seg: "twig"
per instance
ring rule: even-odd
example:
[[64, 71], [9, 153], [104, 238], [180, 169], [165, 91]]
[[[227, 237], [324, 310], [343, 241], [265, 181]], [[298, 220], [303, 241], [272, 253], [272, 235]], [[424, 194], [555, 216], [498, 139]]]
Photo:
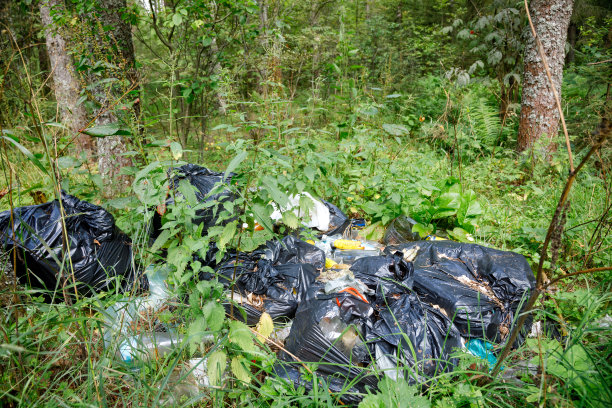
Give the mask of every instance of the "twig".
[[545, 289], [560, 281], [566, 278], [579, 275], [597, 272], [607, 271], [611, 271], [612, 270], [612, 266], [608, 267], [605, 267], [591, 268], [574, 272], [563, 275], [553, 279], [545, 285]]
[[601, 64], [608, 63], [612, 62], [612, 59], [609, 59], [607, 60], [600, 61], [596, 62], [588, 63], [585, 65], [597, 65]]

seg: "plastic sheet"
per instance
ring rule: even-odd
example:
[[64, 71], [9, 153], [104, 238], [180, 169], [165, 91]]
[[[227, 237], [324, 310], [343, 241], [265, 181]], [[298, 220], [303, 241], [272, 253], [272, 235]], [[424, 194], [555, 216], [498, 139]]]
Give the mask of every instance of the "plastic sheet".
[[[67, 270], [72, 264], [78, 292], [83, 295], [110, 290], [118, 286], [119, 291], [130, 291], [134, 289], [137, 276], [133, 268], [131, 242], [130, 238], [116, 227], [113, 216], [102, 208], [62, 192], [62, 205], [66, 216], [65, 221], [67, 233], [66, 242], [69, 249], [70, 262], [65, 261], [63, 269], [67, 285], [72, 285], [71, 272]], [[64, 248], [64, 237], [59, 200], [55, 200], [44, 204], [15, 208], [12, 222], [10, 210], [0, 213], [0, 244], [5, 251], [13, 249], [17, 251], [17, 261], [16, 270], [21, 283], [52, 291], [63, 286], [59, 280]], [[146, 280], [142, 280], [142, 286], [146, 286]]]
[[[535, 287], [535, 279], [527, 261], [522, 255], [471, 244], [466, 244], [449, 241], [420, 241], [386, 248], [386, 252], [400, 251], [409, 252], [417, 251], [413, 261], [414, 269], [414, 288], [423, 300], [441, 308], [466, 338], [485, 338], [494, 342], [503, 341], [509, 332], [521, 303], [526, 301], [530, 293]], [[531, 316], [525, 326], [515, 345], [521, 344], [531, 327]]]

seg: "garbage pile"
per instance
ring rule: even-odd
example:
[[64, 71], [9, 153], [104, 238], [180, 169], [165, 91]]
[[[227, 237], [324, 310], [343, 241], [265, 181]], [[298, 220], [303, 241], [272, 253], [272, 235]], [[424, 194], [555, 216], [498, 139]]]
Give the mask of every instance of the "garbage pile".
[[[319, 378], [326, 379], [330, 392], [343, 392], [343, 402], [350, 404], [358, 402], [368, 387], [374, 388], [382, 375], [415, 383], [425, 383], [438, 373], [452, 370], [457, 365], [456, 350], [486, 350], [483, 357], [491, 359], [495, 349], [505, 342], [519, 311], [535, 286], [533, 274], [523, 255], [480, 246], [443, 240], [423, 240], [410, 229], [415, 221], [402, 216], [390, 224], [382, 244], [363, 239], [359, 234], [365, 220], [350, 219], [335, 205], [308, 195], [316, 204], [310, 220], [303, 228], [313, 228], [319, 239], [307, 242], [293, 235], [270, 241], [251, 253], [228, 252], [218, 261], [214, 244], [202, 264], [212, 267], [215, 273], [201, 273], [200, 280], [218, 279], [227, 290], [226, 312], [254, 326], [265, 311], [278, 323], [292, 322], [280, 354], [280, 361], [273, 369], [279, 376], [309, 389], [312, 385], [300, 370], [302, 362], [316, 362]], [[129, 239], [114, 226], [112, 216], [102, 209], [64, 193], [62, 204], [67, 215], [66, 226], [71, 259], [80, 288], [96, 291], [108, 289], [112, 278], [122, 278], [122, 289], [132, 288], [136, 281]], [[37, 278], [47, 287], [56, 287], [64, 247], [59, 204], [55, 201], [39, 206], [24, 207], [0, 214], [0, 242], [4, 249], [17, 248], [19, 277]], [[224, 186], [232, 178], [195, 165], [179, 167], [171, 186], [178, 193], [177, 183], [185, 179], [196, 188], [198, 201], [230, 201], [234, 198]], [[146, 307], [155, 307], [156, 300], [164, 296], [159, 275], [151, 275], [151, 296]], [[198, 212], [198, 220], [207, 228], [216, 224], [216, 214], [209, 206]], [[168, 334], [160, 335], [166, 348], [178, 341], [171, 329], [163, 329]], [[119, 313], [133, 314], [134, 306], [124, 305], [127, 309], [120, 311], [118, 306], [109, 311], [109, 322]], [[123, 361], [135, 358], [128, 343], [121, 349]], [[159, 233], [163, 220], [160, 214], [153, 221], [153, 236]], [[286, 208], [277, 208], [272, 218], [281, 219], [283, 211], [293, 211], [291, 204]], [[529, 321], [515, 345], [521, 344], [530, 328]], [[168, 198], [166, 206], [173, 205], [173, 198]], [[153, 340], [142, 337], [143, 344]], [[299, 196], [289, 199], [298, 203]]]
[[[75, 290], [82, 295], [117, 289], [122, 292], [129, 292], [140, 287], [146, 288], [146, 280], [140, 279], [134, 267], [132, 258], [131, 239], [116, 227], [113, 216], [101, 207], [86, 202], [66, 193], [61, 193], [61, 203], [57, 200], [38, 205], [22, 207], [0, 213], [0, 247], [5, 251], [15, 251], [16, 262], [15, 267], [20, 283], [33, 287], [55, 291], [67, 287], [67, 293], [73, 294]], [[65, 223], [62, 222], [62, 212], [65, 216]], [[15, 258], [11, 252], [11, 262]]]

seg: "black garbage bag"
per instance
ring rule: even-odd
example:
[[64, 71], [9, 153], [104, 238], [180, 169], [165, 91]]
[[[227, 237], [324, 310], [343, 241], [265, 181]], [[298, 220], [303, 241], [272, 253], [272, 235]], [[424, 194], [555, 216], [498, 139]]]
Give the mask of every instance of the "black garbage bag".
[[330, 226], [329, 231], [325, 233], [328, 235], [342, 234], [340, 233], [350, 226], [350, 219], [335, 205], [325, 200], [321, 200], [325, 206], [329, 209], [330, 215]]
[[414, 271], [412, 263], [405, 261], [400, 253], [383, 256], [374, 256], [357, 259], [350, 269], [353, 273], [355, 277], [365, 284], [376, 293], [376, 301], [384, 303], [384, 298], [397, 294], [409, 292], [413, 286], [413, 275]]
[[411, 218], [402, 215], [396, 218], [388, 225], [383, 238], [383, 243], [386, 245], [395, 245], [413, 241], [417, 241], [421, 240], [420, 234], [412, 231], [413, 226], [417, 224], [417, 222]]
[[[503, 341], [509, 332], [521, 304], [525, 302], [535, 287], [535, 279], [528, 263], [522, 255], [471, 244], [467, 244], [448, 241], [419, 241], [386, 248], [386, 252], [402, 251], [413, 256], [414, 274], [414, 288], [424, 301], [440, 307], [454, 323], [465, 338], [485, 338], [494, 342]], [[529, 318], [515, 345], [521, 344], [524, 340], [524, 335], [530, 330], [531, 318]]]
[[[133, 290], [136, 278], [136, 274], [133, 267], [131, 242], [130, 238], [116, 227], [113, 216], [102, 208], [62, 192], [62, 205], [66, 215], [67, 242], [70, 252], [70, 262], [64, 261], [64, 273], [68, 277], [71, 263], [78, 292], [83, 295], [109, 290], [117, 284], [121, 291]], [[21, 283], [52, 291], [63, 286], [58, 281], [61, 269], [64, 240], [59, 201], [55, 200], [44, 204], [14, 208], [12, 222], [10, 210], [0, 213], [0, 246], [6, 251], [14, 249], [17, 253], [16, 271]], [[67, 277], [67, 285], [72, 285], [72, 279]], [[10, 259], [15, 259], [11, 254]]]
[[387, 375], [395, 380], [403, 378], [413, 383], [421, 383], [441, 372], [452, 370], [457, 363], [456, 358], [451, 357], [453, 350], [462, 346], [460, 333], [448, 318], [440, 311], [420, 301], [416, 295], [407, 293], [402, 295], [387, 307], [382, 309], [379, 313], [379, 319], [374, 324], [373, 330], [368, 333], [368, 344], [373, 345], [377, 367]]
[[[291, 318], [295, 315], [299, 303], [304, 300], [309, 289], [319, 274], [319, 270], [324, 267], [325, 255], [323, 251], [310, 244], [292, 236], [287, 236], [281, 241], [270, 241], [265, 245], [251, 253], [232, 254], [221, 264], [216, 269], [216, 274], [223, 285], [227, 288], [231, 287], [235, 277], [235, 291], [243, 297], [250, 296], [251, 303], [242, 302], [246, 307], [247, 323], [258, 319], [262, 311], [267, 311], [274, 320], [282, 317]], [[208, 273], [200, 275], [200, 279], [211, 279], [215, 275]]]
[[284, 345], [288, 353], [282, 352], [280, 356], [283, 360], [291, 362], [295, 357], [301, 361], [318, 363], [318, 372], [327, 375], [333, 375], [350, 380], [352, 385], [361, 391], [367, 386], [375, 387], [377, 380], [368, 371], [360, 367], [369, 364], [373, 359], [365, 341], [366, 335], [372, 324], [373, 308], [361, 294], [350, 291], [342, 291], [341, 293], [329, 294], [318, 293], [299, 305], [290, 333]]
[[[182, 181], [186, 181], [195, 187], [195, 193], [196, 197], [199, 202], [206, 202], [215, 201], [221, 203], [234, 200], [234, 195], [227, 189], [208, 197], [208, 195], [218, 183], [230, 184], [233, 173], [224, 178], [224, 173], [215, 172], [201, 166], [193, 164], [187, 164], [176, 168], [169, 169], [169, 173], [176, 171], [176, 173], [170, 182], [170, 187], [174, 192], [174, 194], [180, 194], [178, 189], [179, 185]], [[196, 212], [197, 220], [193, 221], [198, 224], [204, 223], [203, 235], [211, 227], [217, 223], [218, 216], [215, 207], [210, 207], [201, 209]], [[151, 235], [154, 240], [161, 233], [162, 221], [162, 216], [156, 211], [153, 218]], [[166, 201], [166, 206], [174, 205], [174, 200], [171, 194]]]

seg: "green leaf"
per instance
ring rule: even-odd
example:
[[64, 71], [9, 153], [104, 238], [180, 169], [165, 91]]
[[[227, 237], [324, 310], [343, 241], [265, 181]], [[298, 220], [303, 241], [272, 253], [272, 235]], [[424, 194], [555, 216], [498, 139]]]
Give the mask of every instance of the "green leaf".
[[170, 150], [174, 160], [178, 160], [182, 157], [183, 153], [183, 150], [181, 145], [177, 142], [172, 142], [170, 145]]
[[174, 26], [177, 26], [181, 24], [183, 20], [183, 18], [181, 14], [179, 13], [175, 13], [172, 18], [172, 23], [173, 21]]
[[224, 179], [227, 179], [228, 175], [238, 168], [238, 167], [244, 160], [247, 156], [247, 152], [243, 150], [238, 153], [231, 161], [228, 165], [224, 174]]
[[115, 122], [110, 124], [94, 126], [89, 128], [82, 131], [82, 133], [95, 137], [104, 137], [118, 135], [129, 135], [132, 133], [127, 129], [119, 127], [119, 123]]
[[243, 323], [239, 321], [231, 321], [229, 324], [230, 329], [229, 334], [229, 339], [230, 343], [236, 344], [243, 350], [247, 352], [251, 352], [255, 350], [252, 334], [248, 327]]
[[169, 229], [163, 229], [151, 247], [150, 251], [154, 253], [156, 252], [164, 246], [170, 237], [171, 233]]
[[393, 136], [402, 136], [406, 135], [410, 132], [409, 131], [404, 125], [396, 124], [383, 124], [382, 126], [384, 131]]
[[238, 380], [247, 383], [251, 383], [251, 375], [250, 371], [246, 367], [248, 362], [245, 358], [241, 356], [236, 357], [232, 358], [231, 367], [233, 373]]
[[182, 194], [186, 201], [190, 206], [194, 206], [198, 204], [197, 196], [195, 192], [196, 188], [187, 180], [180, 180], [178, 188], [179, 192]]
[[210, 330], [214, 332], [218, 332], [222, 328], [225, 318], [225, 310], [222, 305], [214, 300], [211, 300], [205, 304], [202, 310], [207, 323]]
[[206, 326], [206, 321], [204, 317], [200, 316], [191, 323], [188, 328], [187, 333], [188, 342], [189, 342], [190, 353], [193, 354], [195, 353], [202, 340], [205, 330]]
[[254, 204], [252, 209], [254, 216], [258, 223], [262, 226], [268, 231], [273, 234], [273, 227], [269, 213], [267, 207], [261, 204]]
[[430, 224], [426, 226], [422, 223], [418, 223], [414, 225], [413, 224], [412, 231], [418, 233], [421, 238], [425, 238], [433, 232], [433, 226], [434, 225]]
[[207, 360], [207, 368], [209, 380], [210, 384], [214, 386], [218, 386], [221, 378], [227, 366], [227, 357], [225, 352], [219, 350], [210, 354]]
[[2, 135], [1, 138], [9, 142], [15, 146], [19, 150], [37, 167], [41, 170], [44, 174], [49, 175], [49, 174], [45, 168], [39, 160], [26, 148], [13, 138], [9, 136]]
[[264, 176], [262, 181], [271, 197], [271, 198], [283, 208], [287, 207], [289, 203], [289, 199], [287, 195], [281, 191], [278, 187], [276, 179], [270, 176]]
[[229, 223], [224, 227], [220, 237], [217, 243], [217, 245], [220, 250], [224, 250], [226, 246], [236, 234], [237, 230], [238, 221], [235, 220]]
[[59, 167], [63, 169], [78, 167], [82, 164], [78, 159], [68, 156], [63, 156], [58, 158], [57, 162]]
[[308, 179], [312, 182], [314, 181], [316, 173], [314, 169], [312, 167], [308, 166], [307, 165], [304, 169], [304, 173]]
[[258, 334], [258, 337], [263, 344], [265, 341], [272, 333], [274, 329], [274, 324], [272, 318], [267, 312], [263, 312], [261, 316], [259, 321], [256, 326], [256, 330]]
[[462, 228], [458, 227], [456, 227], [451, 231], [447, 231], [450, 237], [460, 242], [469, 243], [469, 242], [473, 242], [475, 241], [472, 235]]
[[297, 229], [299, 224], [299, 222], [298, 218], [295, 213], [291, 210], [292, 211], [285, 211], [282, 215], [282, 217], [283, 223], [292, 229]]

